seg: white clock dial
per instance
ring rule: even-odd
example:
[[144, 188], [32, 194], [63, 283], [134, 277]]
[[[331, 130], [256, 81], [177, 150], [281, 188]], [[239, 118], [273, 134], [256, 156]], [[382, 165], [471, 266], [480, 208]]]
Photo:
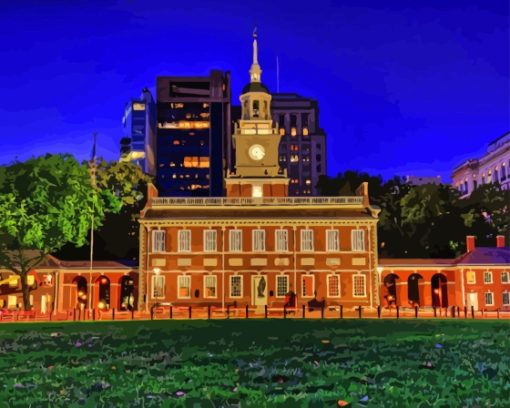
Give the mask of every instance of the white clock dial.
[[264, 147], [258, 144], [255, 144], [250, 147], [248, 152], [251, 159], [256, 160], [258, 161], [263, 159], [265, 155], [265, 151]]

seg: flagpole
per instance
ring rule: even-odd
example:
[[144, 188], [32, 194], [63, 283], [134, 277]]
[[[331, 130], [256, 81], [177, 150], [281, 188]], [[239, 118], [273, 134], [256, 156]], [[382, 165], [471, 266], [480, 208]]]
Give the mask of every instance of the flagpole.
[[95, 204], [94, 197], [95, 199], [96, 176], [96, 142], [97, 132], [93, 132], [94, 141], [93, 148], [91, 157], [90, 168], [91, 182], [93, 194], [92, 201], [91, 227], [90, 234], [90, 256], [89, 279], [88, 308], [90, 313], [92, 306], [93, 282], [92, 283], [93, 265], [94, 237], [94, 220]]

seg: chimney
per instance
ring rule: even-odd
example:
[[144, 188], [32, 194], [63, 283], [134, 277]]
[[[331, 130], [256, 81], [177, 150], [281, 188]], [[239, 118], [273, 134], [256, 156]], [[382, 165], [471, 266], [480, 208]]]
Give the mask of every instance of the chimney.
[[475, 248], [475, 236], [466, 236], [466, 252], [472, 252]]
[[500, 235], [496, 236], [496, 247], [499, 248], [504, 248], [505, 246], [505, 236], [503, 235]]

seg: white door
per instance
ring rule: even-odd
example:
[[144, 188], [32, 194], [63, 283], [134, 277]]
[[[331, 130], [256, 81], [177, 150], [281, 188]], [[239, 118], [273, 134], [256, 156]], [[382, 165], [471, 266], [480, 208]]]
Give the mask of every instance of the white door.
[[471, 306], [473, 306], [475, 311], [478, 310], [478, 294], [476, 293], [468, 293], [468, 307], [470, 310]]
[[252, 305], [258, 306], [267, 305], [267, 277], [259, 275], [252, 277]]

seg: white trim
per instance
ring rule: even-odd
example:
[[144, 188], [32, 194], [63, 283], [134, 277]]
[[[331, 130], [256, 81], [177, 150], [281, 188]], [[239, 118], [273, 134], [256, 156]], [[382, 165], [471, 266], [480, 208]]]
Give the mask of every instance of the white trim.
[[[340, 252], [340, 237], [339, 230], [337, 229], [332, 228], [330, 229], [326, 229], [326, 244], [325, 251], [328, 253], [336, 252]], [[335, 244], [336, 242], [335, 249], [330, 249], [330, 233], [336, 233], [336, 238], [334, 242]]]
[[[177, 299], [191, 299], [191, 276], [189, 275], [182, 275], [182, 274], [177, 276]], [[188, 296], [182, 296], [180, 295], [180, 291], [181, 287], [184, 288], [187, 286], [181, 285], [181, 281], [187, 281], [188, 283], [187, 288], [188, 286], [189, 294]]]
[[[230, 275], [229, 278], [229, 297], [235, 299], [242, 298], [244, 290], [243, 289], [244, 287], [243, 276], [239, 274], [235, 274], [237, 275]], [[239, 278], [240, 280], [240, 294], [238, 295], [233, 295], [232, 292], [232, 282], [233, 278]]]
[[[214, 299], [218, 298], [218, 297], [217, 276], [208, 274], [209, 275], [203, 275], [203, 298], [206, 299]], [[214, 296], [207, 296], [207, 281], [210, 280], [214, 282]]]
[[[338, 274], [329, 274], [326, 276], [327, 288], [327, 297], [330, 298], [340, 298], [341, 296], [341, 286], [340, 275]], [[331, 277], [335, 277], [338, 281], [338, 295], [331, 295], [330, 292], [330, 279]]]
[[[510, 272], [506, 271], [502, 271], [501, 273], [500, 280], [502, 284], [510, 284]], [[505, 275], [506, 277], [506, 281], [503, 280], [503, 276]]]
[[[265, 236], [265, 230], [263, 229], [258, 228], [252, 230], [252, 251], [255, 252], [265, 252], [266, 247], [265, 244], [266, 237]], [[260, 235], [259, 238], [261, 237], [261, 241], [260, 239], [257, 245], [261, 247], [261, 249], [256, 249], [256, 244], [257, 240], [256, 239], [256, 235]]]
[[[315, 285], [315, 276], [312, 274], [306, 273], [301, 275], [301, 280], [300, 284], [301, 288], [301, 297], [304, 298], [312, 298], [315, 296], [314, 293], [316, 288]], [[310, 295], [305, 295], [304, 278], [306, 277], [312, 277], [312, 294]]]
[[[352, 291], [353, 297], [358, 298], [365, 298], [367, 297], [366, 290], [366, 276], [362, 274], [356, 274], [352, 275]], [[363, 280], [363, 295], [356, 295], [356, 288], [355, 279], [357, 279], [358, 278], [362, 278]]]
[[[229, 232], [229, 252], [234, 253], [242, 253], [243, 251], [243, 230], [241, 229], [230, 229]], [[233, 242], [237, 242], [238, 244], [238, 249], [232, 249], [234, 248], [232, 244]], [[239, 236], [235, 239], [233, 239], [234, 234]]]
[[189, 229], [178, 230], [178, 253], [187, 253], [191, 252], [191, 230]]
[[[483, 283], [486, 284], [492, 284], [494, 283], [493, 276], [493, 272], [491, 271], [484, 271], [483, 274]], [[486, 276], [490, 276], [490, 281], [486, 281]]]
[[152, 233], [152, 245], [151, 245], [153, 254], [154, 253], [161, 253], [166, 251], [166, 231], [164, 230], [153, 230]]
[[365, 230], [363, 229], [357, 228], [351, 230], [351, 250], [354, 252], [365, 252]]
[[[494, 306], [494, 293], [490, 291], [484, 293], [484, 304], [487, 306]], [[487, 303], [487, 295], [490, 295], [491, 299], [491, 303]]]
[[[466, 283], [469, 284], [476, 284], [476, 271], [474, 271], [470, 269], [466, 273]], [[471, 275], [474, 278], [471, 282], [468, 277], [469, 276]]]
[[[289, 289], [289, 276], [284, 274], [280, 274], [275, 276], [275, 297], [278, 298], [284, 298], [287, 293], [288, 293]], [[279, 278], [283, 278], [286, 281], [284, 294], [282, 295], [278, 295], [278, 290], [279, 286], [278, 284]]]
[[[212, 253], [217, 252], [217, 231], [214, 229], [207, 229], [203, 231], [203, 248], [204, 252], [208, 253]], [[207, 237], [210, 235], [214, 236], [212, 237], [214, 238]], [[209, 245], [211, 247], [208, 249]]]
[[[506, 290], [502, 292], [502, 305], [505, 306], [510, 306], [510, 292], [509, 292]], [[507, 298], [508, 300], [505, 304], [504, 299], [505, 295], [507, 295]]]
[[300, 232], [300, 251], [303, 252], [313, 252], [314, 250], [314, 230], [312, 229], [307, 228], [305, 229], [301, 229]]
[[280, 228], [275, 230], [275, 252], [280, 253], [287, 253], [289, 252], [288, 247], [288, 230], [283, 228]]
[[[166, 277], [161, 275], [154, 275], [152, 276], [151, 285], [152, 283], [151, 292], [151, 298], [154, 299], [163, 299], [167, 296], [165, 296], [166, 290]], [[155, 291], [156, 285], [155, 281], [159, 279], [162, 283], [162, 295], [160, 296], [155, 296]]]

